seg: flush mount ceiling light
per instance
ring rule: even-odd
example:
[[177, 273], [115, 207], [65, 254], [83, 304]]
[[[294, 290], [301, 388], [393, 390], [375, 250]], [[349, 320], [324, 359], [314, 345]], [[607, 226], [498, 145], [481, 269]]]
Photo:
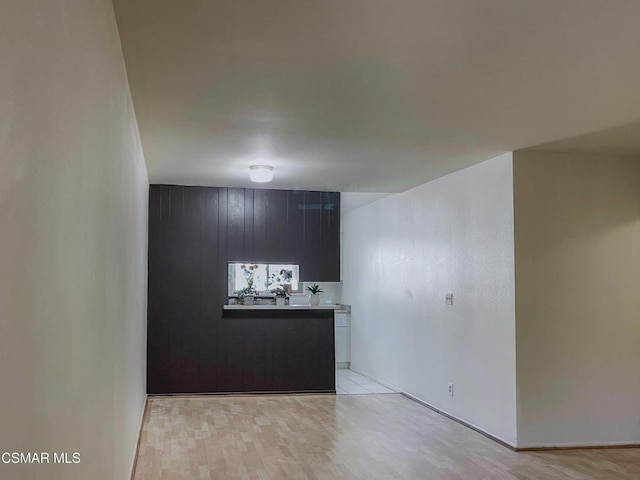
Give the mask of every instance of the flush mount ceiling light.
[[265, 165], [255, 165], [250, 167], [250, 177], [251, 181], [259, 183], [263, 183], [270, 182], [273, 178], [273, 167]]

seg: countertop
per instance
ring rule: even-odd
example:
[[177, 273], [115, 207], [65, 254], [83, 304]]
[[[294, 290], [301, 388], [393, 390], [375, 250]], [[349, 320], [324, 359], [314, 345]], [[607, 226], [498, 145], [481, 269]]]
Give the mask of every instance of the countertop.
[[223, 310], [326, 310], [347, 311], [343, 305], [322, 305], [318, 306], [304, 305], [286, 305], [282, 306], [274, 305], [223, 305]]

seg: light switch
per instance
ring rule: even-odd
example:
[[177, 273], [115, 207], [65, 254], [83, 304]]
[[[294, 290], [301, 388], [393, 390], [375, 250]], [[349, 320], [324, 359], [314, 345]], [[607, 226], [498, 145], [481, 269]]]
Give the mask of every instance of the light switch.
[[446, 295], [445, 299], [446, 301], [446, 305], [453, 305], [453, 293], [451, 292], [447, 292]]

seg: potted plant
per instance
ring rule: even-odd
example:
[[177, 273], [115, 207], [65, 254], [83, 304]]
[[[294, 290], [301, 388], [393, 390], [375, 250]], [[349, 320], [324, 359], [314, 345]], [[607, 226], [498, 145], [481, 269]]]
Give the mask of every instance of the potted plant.
[[279, 306], [284, 306], [286, 303], [286, 301], [289, 297], [288, 293], [286, 289], [281, 286], [277, 288], [270, 291], [275, 295], [276, 299], [276, 305]]
[[272, 273], [267, 284], [268, 287], [275, 284], [275, 288], [269, 291], [276, 296], [276, 305], [280, 306], [284, 306], [289, 296], [291, 285], [290, 283], [292, 278], [292, 271], [290, 270], [281, 269], [278, 274]]
[[254, 305], [254, 298], [258, 293], [251, 287], [246, 287], [233, 293], [237, 296], [238, 303], [246, 305]]
[[309, 300], [309, 302], [311, 306], [319, 306], [320, 302], [320, 294], [324, 292], [323, 291], [322, 289], [318, 284], [314, 283], [313, 285], [307, 287], [307, 289], [310, 293]]
[[243, 272], [247, 286], [240, 290], [234, 292], [237, 296], [239, 303], [246, 305], [254, 305], [254, 299], [258, 292], [254, 288], [254, 276], [259, 266], [255, 264], [250, 265], [240, 265]]

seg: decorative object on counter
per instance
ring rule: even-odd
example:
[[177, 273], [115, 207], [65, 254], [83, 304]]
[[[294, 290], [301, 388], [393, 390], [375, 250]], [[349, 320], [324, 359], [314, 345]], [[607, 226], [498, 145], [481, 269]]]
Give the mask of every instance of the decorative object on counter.
[[312, 285], [307, 287], [307, 289], [310, 293], [309, 298], [309, 304], [312, 306], [319, 306], [320, 304], [320, 294], [324, 292], [323, 291], [321, 287], [317, 284], [315, 283]]
[[243, 272], [247, 286], [242, 289], [235, 291], [234, 293], [237, 297], [238, 302], [245, 305], [254, 305], [254, 298], [258, 293], [254, 287], [254, 276], [259, 265], [251, 264], [249, 265], [243, 265], [240, 267]]
[[276, 301], [276, 305], [281, 306], [287, 305], [286, 304], [286, 302], [289, 297], [288, 291], [284, 288], [284, 287], [280, 286], [270, 291], [275, 295]]
[[254, 297], [258, 294], [253, 288], [252, 286], [250, 287], [246, 287], [240, 290], [235, 291], [234, 293], [237, 297], [238, 303], [246, 305], [254, 305]]

